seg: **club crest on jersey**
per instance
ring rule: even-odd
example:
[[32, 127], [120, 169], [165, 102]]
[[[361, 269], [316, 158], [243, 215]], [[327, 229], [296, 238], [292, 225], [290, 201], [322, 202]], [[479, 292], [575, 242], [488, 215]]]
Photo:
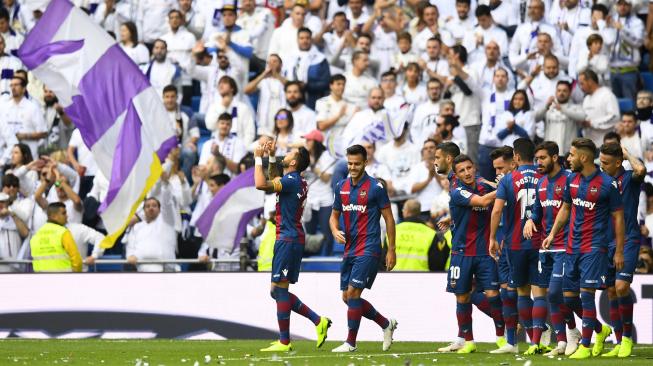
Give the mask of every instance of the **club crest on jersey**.
[[367, 195], [367, 191], [363, 190], [361, 190], [359, 194], [360, 197], [365, 197]]
[[557, 185], [555, 187], [555, 193], [559, 194], [560, 193], [562, 192], [562, 187]]
[[593, 186], [592, 188], [591, 186], [589, 191], [591, 195], [592, 193], [593, 195], [597, 194], [598, 190], [597, 188]]

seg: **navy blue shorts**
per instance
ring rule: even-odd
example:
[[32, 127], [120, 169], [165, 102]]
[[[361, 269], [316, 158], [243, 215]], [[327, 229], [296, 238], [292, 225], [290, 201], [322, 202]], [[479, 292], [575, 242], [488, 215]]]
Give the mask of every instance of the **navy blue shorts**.
[[611, 287], [615, 285], [615, 280], [625, 281], [631, 283], [632, 282], [639, 256], [640, 244], [638, 243], [626, 243], [624, 249], [624, 267], [617, 274], [613, 261], [614, 253], [617, 247], [610, 247], [608, 253], [608, 273], [606, 281], [606, 286]]
[[271, 274], [272, 276], [272, 282], [288, 282], [292, 284], [298, 281], [304, 249], [304, 244], [282, 241], [277, 240], [275, 243]]
[[577, 282], [569, 282], [569, 280], [564, 277], [566, 252], [540, 252], [539, 257], [539, 282], [538, 286], [542, 288], [548, 288], [555, 283], [560, 283], [563, 285], [557, 288], [574, 288], [575, 292], [579, 291], [579, 286]]
[[506, 247], [504, 247], [500, 254], [497, 266], [498, 266], [498, 278], [500, 284], [508, 284], [510, 281], [510, 268], [508, 260], [508, 253], [509, 249]]
[[477, 291], [483, 290], [498, 290], [499, 286], [496, 261], [488, 255], [480, 256], [465, 256], [454, 253], [451, 258], [451, 264], [449, 268], [446, 291], [456, 294], [464, 294], [471, 291], [473, 283]]
[[539, 285], [539, 274], [538, 270], [539, 262], [539, 249], [524, 249], [516, 250], [510, 249], [508, 252], [508, 262], [510, 266], [510, 278], [509, 287], [514, 288], [518, 288], [527, 285]]
[[343, 292], [350, 286], [361, 289], [364, 288], [371, 289], [378, 271], [380, 258], [372, 256], [351, 256], [343, 258], [341, 265], [340, 288]]
[[596, 251], [591, 253], [573, 254], [567, 254], [565, 261], [563, 291], [577, 291], [578, 288], [570, 288], [570, 284], [574, 283], [578, 283], [580, 288], [603, 288], [606, 286], [608, 267], [608, 255], [606, 252]]

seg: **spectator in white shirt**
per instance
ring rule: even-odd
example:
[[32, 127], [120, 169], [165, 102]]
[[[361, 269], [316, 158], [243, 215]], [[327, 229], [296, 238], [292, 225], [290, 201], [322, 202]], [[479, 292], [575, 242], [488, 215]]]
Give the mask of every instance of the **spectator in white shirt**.
[[598, 146], [602, 145], [604, 135], [613, 129], [619, 119], [619, 105], [616, 97], [609, 88], [600, 86], [598, 77], [596, 73], [589, 68], [579, 74], [579, 79], [581, 90], [585, 93], [585, 97], [583, 101], [583, 109], [586, 115], [586, 120], [582, 122], [584, 137], [591, 139]]
[[297, 136], [302, 136], [316, 129], [317, 125], [316, 120], [317, 116], [315, 112], [304, 103], [304, 96], [302, 84], [296, 81], [286, 82], [285, 89], [286, 102], [293, 116], [294, 122], [294, 131]]
[[349, 21], [349, 29], [355, 32], [360, 32], [364, 24], [367, 20], [370, 15], [368, 14], [367, 9], [363, 4], [363, 0], [349, 0], [345, 9], [345, 13]]
[[452, 142], [456, 144], [462, 153], [466, 152], [467, 145], [465, 133], [459, 126], [458, 118], [453, 115], [453, 113], [448, 113], [447, 109], [454, 104], [446, 100], [440, 103], [440, 108], [445, 113], [441, 113], [437, 120], [437, 127], [435, 133], [430, 136], [430, 138], [434, 139], [438, 144], [446, 142]]
[[374, 59], [379, 61], [379, 67], [375, 75], [390, 70], [392, 63], [392, 57], [398, 51], [397, 42], [397, 34], [403, 31], [402, 24], [394, 8], [390, 7], [382, 11], [381, 6], [375, 6], [375, 16], [369, 18], [363, 27], [363, 34], [372, 34], [374, 41], [371, 47], [371, 53]]
[[493, 176], [492, 172], [493, 168], [490, 158], [490, 152], [499, 147], [503, 146], [503, 141], [497, 137], [498, 132], [504, 128], [498, 124], [498, 117], [509, 109], [511, 99], [514, 93], [514, 89], [508, 87], [508, 71], [502, 68], [498, 68], [494, 71], [492, 90], [483, 97], [481, 110], [482, 122], [482, 126], [479, 140], [478, 163], [478, 170], [481, 175], [489, 179]]
[[369, 54], [363, 51], [356, 51], [352, 56], [352, 69], [344, 75], [347, 80], [344, 93], [344, 97], [347, 102], [355, 105], [362, 109], [366, 107], [367, 97], [372, 89], [377, 86], [376, 80], [366, 74], [369, 64]]
[[178, 102], [178, 93], [175, 85], [167, 85], [163, 91], [163, 103], [170, 119], [170, 124], [176, 132], [179, 145], [181, 146], [180, 161], [181, 169], [189, 180], [191, 179], [191, 167], [197, 163], [198, 155], [198, 149], [197, 145], [200, 135], [199, 129], [194, 120], [191, 120], [187, 114], [180, 109]]
[[7, 54], [17, 50], [23, 42], [23, 37], [16, 29], [12, 29], [10, 15], [7, 8], [0, 7], [0, 36], [4, 38], [6, 50]]
[[513, 3], [512, 1], [493, 0], [489, 0], [488, 6], [490, 7], [493, 20], [500, 27], [506, 31], [509, 35], [513, 34], [517, 24], [519, 23], [519, 19], [515, 15]]
[[385, 71], [381, 76], [381, 88], [383, 92], [384, 96], [384, 100], [383, 105], [390, 115], [396, 115], [399, 111], [402, 106], [407, 102], [401, 95], [397, 94], [397, 79], [396, 74], [392, 71]]
[[38, 104], [26, 97], [27, 80], [15, 74], [10, 82], [11, 98], [0, 102], [0, 134], [3, 136], [7, 146], [11, 146], [19, 142], [23, 142], [29, 146], [33, 156], [38, 156], [37, 152], [37, 148], [43, 138], [47, 137], [47, 127], [45, 122], [43, 113]]
[[116, 33], [118, 26], [118, 18], [116, 15], [115, 0], [103, 0], [97, 7], [94, 14], [92, 15], [95, 22], [108, 32]]
[[514, 76], [508, 67], [504, 63], [500, 56], [500, 50], [498, 45], [495, 41], [491, 41], [485, 45], [485, 60], [472, 64], [470, 67], [475, 74], [476, 79], [481, 87], [482, 100], [485, 100], [492, 91], [494, 80], [494, 74], [500, 67], [508, 72], [508, 87], [512, 89], [515, 85]]
[[306, 9], [300, 5], [294, 5], [290, 13], [290, 21], [286, 22], [281, 26], [275, 29], [272, 35], [268, 51], [268, 55], [273, 54], [278, 54], [286, 64], [286, 57], [294, 53], [298, 48], [296, 41], [297, 37], [297, 33], [300, 28], [304, 26], [304, 22], [306, 14]]
[[[22, 243], [23, 239], [29, 235], [29, 229], [23, 220], [14, 212], [9, 208], [12, 203], [9, 195], [5, 193], [3, 187], [3, 192], [0, 192], [0, 257], [4, 259], [16, 259]], [[13, 267], [9, 265], [0, 265], [0, 272], [9, 272], [14, 271]]]
[[533, 141], [535, 136], [535, 123], [534, 114], [529, 102], [527, 94], [524, 90], [516, 90], [512, 96], [508, 110], [502, 113], [497, 119], [497, 124], [503, 127], [497, 133], [497, 137], [506, 145], [511, 146], [516, 139], [521, 138], [527, 138]]
[[140, 66], [146, 65], [150, 59], [150, 52], [147, 47], [138, 42], [138, 32], [135, 23], [129, 21], [122, 24], [119, 28], [119, 44], [121, 48], [130, 58], [135, 63]]
[[439, 80], [444, 84], [449, 74], [449, 66], [445, 55], [441, 54], [442, 48], [442, 43], [440, 39], [435, 36], [427, 41], [426, 49], [426, 53], [422, 55], [417, 61], [420, 68], [424, 70], [424, 79], [427, 80], [435, 78]]
[[138, 27], [142, 34], [142, 40], [149, 48], [156, 40], [160, 38], [168, 31], [167, 16], [170, 10], [172, 10], [175, 4], [174, 0], [140, 0], [137, 5], [138, 7]]
[[4, 36], [0, 35], [0, 98], [10, 94], [10, 88], [9, 86], [11, 79], [16, 71], [22, 68], [22, 64], [20, 60], [7, 52], [6, 51], [6, 42]]
[[412, 62], [407, 65], [405, 75], [405, 80], [401, 89], [402, 95], [407, 103], [417, 105], [428, 99], [428, 95], [425, 84], [421, 82], [422, 71], [416, 62]]
[[580, 52], [576, 69], [579, 71], [589, 68], [596, 72], [600, 79], [601, 85], [609, 85], [610, 81], [609, 58], [607, 54], [603, 52], [603, 39], [600, 34], [595, 33], [590, 35], [587, 39], [586, 45], [587, 47]]
[[445, 45], [450, 46], [454, 44], [453, 38], [449, 32], [444, 27], [440, 27], [438, 22], [439, 14], [438, 8], [434, 5], [430, 4], [426, 4], [423, 11], [423, 17], [422, 17], [425, 27], [413, 38], [413, 50], [419, 55], [423, 54], [426, 50], [426, 44], [429, 39], [435, 36], [439, 36], [442, 41]]
[[585, 120], [585, 114], [581, 105], [574, 103], [571, 98], [572, 86], [570, 81], [561, 80], [557, 82], [555, 96], [551, 96], [541, 108], [535, 111], [535, 118], [536, 122], [544, 121], [545, 126], [544, 141], [554, 141], [559, 147], [562, 154], [567, 153], [570, 149], [572, 140], [578, 135], [579, 123]]
[[48, 131], [48, 135], [46, 143], [47, 151], [65, 150], [68, 146], [71, 135], [75, 127], [70, 118], [66, 113], [62, 105], [60, 105], [56, 96], [51, 90], [44, 86], [43, 91], [44, 114], [44, 118], [46, 122]]
[[[330, 60], [340, 52], [342, 56], [346, 58], [351, 57], [350, 48], [345, 46], [347, 42], [354, 43], [353, 34], [347, 27], [348, 21], [344, 12], [337, 12], [334, 16], [332, 21], [325, 24], [321, 32], [315, 35], [314, 40], [316, 45], [322, 49], [326, 57]], [[340, 72], [340, 73], [344, 72], [344, 69], [337, 68], [331, 65], [331, 72], [334, 74]]]
[[[366, 139], [385, 142], [394, 137], [393, 130], [391, 126], [388, 112], [383, 108], [384, 98], [383, 92], [379, 87], [375, 87], [370, 92], [368, 96], [368, 107], [355, 113], [343, 132], [341, 142], [343, 152], [348, 147]], [[384, 131], [381, 133], [372, 133], [380, 130]]]
[[198, 39], [201, 39], [203, 34], [206, 21], [204, 15], [197, 7], [193, 0], [178, 0], [178, 4], [177, 9], [182, 12], [185, 27]]
[[297, 143], [301, 144], [301, 139], [304, 134], [299, 133], [297, 129], [293, 113], [289, 109], [282, 108], [275, 114], [275, 124], [274, 129], [269, 137], [273, 138], [276, 142], [276, 156], [284, 156], [291, 152], [291, 150], [295, 147]]
[[237, 25], [246, 30], [250, 38], [249, 42], [253, 47], [255, 57], [265, 60], [268, 54], [268, 49], [275, 26], [275, 18], [270, 9], [264, 6], [257, 6], [255, 0], [244, 0], [240, 2], [241, 11], [236, 22]]
[[641, 143], [641, 149], [645, 152], [650, 150], [653, 151], [653, 92], [648, 90], [642, 90], [638, 92], [636, 102], [638, 125], [640, 131]]
[[319, 130], [326, 134], [326, 140], [335, 139], [341, 136], [347, 124], [357, 110], [355, 106], [345, 101], [343, 96], [347, 80], [341, 73], [331, 76], [329, 85], [330, 95], [319, 99], [316, 103], [316, 123]]
[[461, 44], [466, 34], [473, 31], [475, 24], [475, 20], [471, 17], [469, 15], [471, 7], [471, 0], [456, 0], [455, 2], [456, 16], [453, 16], [446, 21], [445, 27], [451, 34], [456, 44]]
[[410, 137], [412, 142], [416, 144], [424, 143], [432, 134], [434, 134], [437, 126], [437, 118], [439, 114], [439, 104], [443, 88], [443, 84], [437, 79], [430, 79], [427, 83], [428, 100], [421, 103], [416, 106], [412, 121], [410, 125]]
[[643, 45], [644, 37], [644, 23], [634, 14], [632, 14], [633, 6], [633, 0], [618, 0], [616, 6], [616, 14], [607, 19], [617, 31], [616, 39], [611, 54], [612, 56], [610, 64], [612, 74], [611, 79], [612, 89], [615, 95], [619, 98], [626, 98], [634, 100], [637, 92], [638, 77], [638, 69], [641, 59], [639, 48]]
[[[185, 27], [182, 13], [178, 10], [171, 10], [168, 15], [170, 31], [161, 37], [167, 43], [167, 55], [171, 62], [177, 65], [183, 69], [187, 69], [191, 61], [191, 51], [195, 45], [196, 39], [194, 35], [188, 31]], [[191, 87], [191, 79], [184, 71], [181, 76], [181, 83], [184, 88], [184, 95], [190, 102], [190, 95], [192, 91]]]
[[637, 119], [635, 113], [631, 111], [627, 111], [622, 114], [619, 126], [620, 143], [622, 147], [626, 148], [630, 155], [631, 155], [642, 161], [644, 156], [642, 148], [640, 132], [637, 128]]
[[401, 80], [403, 79], [403, 75], [409, 63], [414, 63], [418, 61], [418, 55], [411, 50], [412, 42], [412, 38], [408, 32], [403, 32], [398, 35], [397, 40], [398, 51], [393, 55], [392, 66], [398, 74]]
[[533, 73], [538, 66], [543, 66], [545, 58], [550, 55], [556, 56], [557, 59], [561, 68], [565, 69], [569, 62], [567, 57], [560, 53], [553, 53], [553, 39], [550, 34], [542, 32], [538, 34], [535, 52], [529, 54], [529, 58], [525, 60], [521, 64], [515, 65], [517, 74], [523, 79], [526, 79], [528, 73]]
[[[218, 118], [216, 129], [214, 133], [214, 137], [203, 144], [201, 152], [199, 156], [199, 164], [203, 166], [208, 164], [212, 158], [224, 158], [225, 172], [229, 175], [234, 174], [238, 174], [239, 170], [238, 163], [247, 152], [246, 147], [235, 135], [231, 133], [233, 120], [231, 114], [227, 113], [222, 113]], [[198, 183], [193, 179], [194, 184]]]
[[268, 58], [267, 65], [264, 71], [246, 85], [244, 90], [245, 94], [252, 94], [257, 91], [259, 92], [257, 112], [258, 131], [272, 131], [274, 123], [274, 116], [279, 109], [286, 104], [284, 85], [287, 82], [281, 72], [282, 66], [281, 58], [275, 54], [271, 54]]
[[427, 221], [430, 216], [430, 208], [436, 196], [438, 196], [442, 189], [438, 175], [436, 174], [434, 162], [435, 158], [435, 153], [437, 145], [436, 141], [432, 139], [424, 141], [421, 153], [422, 161], [412, 166], [410, 170], [409, 180], [411, 185], [409, 193], [417, 195], [417, 199], [425, 210], [421, 214]]
[[171, 260], [175, 259], [175, 252], [177, 244], [177, 235], [174, 229], [174, 212], [172, 208], [170, 194], [165, 183], [159, 182], [162, 186], [163, 196], [168, 199], [159, 201], [158, 198], [150, 197], [145, 200], [143, 206], [143, 219], [134, 225], [131, 230], [126, 236], [126, 256], [129, 263], [137, 266], [138, 272], [171, 272], [175, 271], [175, 265], [167, 264], [137, 264], [141, 260]]
[[208, 108], [205, 121], [206, 128], [211, 131], [215, 131], [217, 126], [218, 118], [222, 113], [228, 113], [233, 117], [232, 130], [245, 146], [249, 146], [255, 139], [255, 129], [256, 129], [253, 111], [249, 105], [237, 97], [238, 93], [238, 87], [235, 80], [229, 76], [223, 76], [219, 79], [218, 86], [219, 100], [215, 100]]
[[386, 183], [388, 194], [391, 197], [395, 195], [395, 191], [394, 186], [392, 180], [392, 176], [388, 167], [383, 163], [379, 162], [375, 156], [376, 152], [376, 143], [363, 141], [361, 145], [366, 149], [368, 158], [365, 169], [366, 173], [374, 178], [378, 178], [383, 179]]
[[527, 89], [531, 91], [533, 98], [533, 108], [536, 110], [542, 107], [551, 96], [555, 95], [556, 86], [559, 80], [567, 80], [567, 78], [560, 69], [558, 59], [553, 55], [549, 55], [545, 57], [543, 67], [537, 66], [534, 72], [525, 78], [519, 85], [519, 89]]
[[142, 66], [144, 73], [159, 96], [163, 96], [163, 88], [170, 84], [176, 84], [180, 76], [180, 68], [171, 62], [171, 61], [167, 56], [167, 44], [163, 39], [158, 39], [153, 42], [152, 59], [149, 64]]
[[398, 127], [397, 137], [392, 141], [379, 148], [377, 156], [377, 160], [385, 163], [390, 170], [394, 188], [398, 195], [411, 192], [412, 184], [410, 177], [411, 168], [421, 160], [420, 149], [418, 145], [414, 144], [409, 141], [409, 126], [407, 123]]
[[494, 24], [491, 12], [490, 7], [485, 5], [479, 5], [475, 12], [478, 24], [474, 31], [466, 34], [464, 38], [463, 43], [468, 52], [468, 57], [470, 64], [483, 59], [485, 54], [484, 50], [487, 43], [494, 40], [499, 46], [500, 51], [505, 55], [508, 49], [508, 39], [505, 31]]
[[545, 10], [545, 3], [541, 0], [531, 0], [528, 6], [528, 16], [530, 20], [518, 26], [510, 43], [509, 56], [510, 63], [513, 67], [525, 70], [527, 61], [536, 57], [537, 53], [537, 35], [543, 32], [547, 33], [551, 36], [554, 43], [552, 50], [554, 54], [562, 54], [562, 47], [557, 35], [557, 31], [555, 27], [545, 22], [544, 18]]
[[55, 167], [51, 165], [46, 165], [41, 171], [40, 183], [34, 194], [35, 201], [44, 211], [47, 210], [48, 205], [53, 202], [51, 198], [47, 198], [50, 194], [50, 189], [54, 186], [56, 197], [56, 201], [65, 204], [68, 215], [68, 222], [75, 223], [81, 223], [82, 219], [83, 207], [81, 199], [71, 186], [68, 179]]
[[579, 61], [580, 53], [586, 51], [587, 40], [590, 35], [595, 34], [600, 34], [603, 40], [603, 52], [609, 55], [611, 55], [614, 42], [616, 38], [616, 30], [610, 25], [606, 21], [609, 11], [605, 5], [599, 3], [591, 7], [591, 18], [588, 26], [582, 26], [577, 29], [573, 36], [568, 56], [569, 60], [568, 74], [576, 80], [578, 72], [576, 68]]

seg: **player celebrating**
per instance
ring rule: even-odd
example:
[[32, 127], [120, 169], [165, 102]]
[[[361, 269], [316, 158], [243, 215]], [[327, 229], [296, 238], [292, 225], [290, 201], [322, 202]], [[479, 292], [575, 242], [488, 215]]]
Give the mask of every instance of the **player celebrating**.
[[[610, 316], [618, 344], [609, 352], [602, 356], [607, 357], [628, 357], [631, 353], [633, 344], [632, 333], [633, 301], [630, 294], [630, 286], [637, 263], [640, 244], [640, 229], [637, 219], [640, 188], [647, 171], [644, 165], [636, 158], [630, 155], [626, 149], [621, 147], [618, 143], [609, 143], [601, 146], [599, 159], [601, 164], [601, 169], [616, 180], [618, 188], [622, 196], [624, 210], [625, 230], [624, 263], [623, 267], [617, 274], [612, 264], [609, 268], [607, 279], [608, 295], [610, 302]], [[612, 222], [610, 222], [610, 229], [609, 260], [613, 259], [616, 248], [616, 244]], [[625, 170], [622, 166], [624, 158], [630, 163], [632, 170]]]
[[[258, 145], [255, 151], [255, 185], [257, 189], [269, 192], [276, 192], [276, 216], [277, 228], [272, 267], [272, 277], [271, 296], [276, 302], [280, 338], [268, 347], [260, 350], [266, 352], [286, 352], [293, 349], [289, 338], [289, 323], [291, 310], [311, 320], [316, 325], [317, 339], [317, 348], [321, 347], [327, 338], [327, 332], [332, 322], [327, 318], [319, 316], [303, 303], [293, 294], [289, 292], [289, 284], [297, 283], [304, 249], [305, 236], [301, 222], [301, 218], [307, 193], [307, 184], [300, 174], [308, 167], [310, 160], [308, 151], [304, 148], [296, 148], [286, 155], [282, 162], [284, 177], [276, 177], [275, 172], [279, 170], [275, 165], [276, 160], [274, 156], [275, 146], [271, 143]], [[270, 166], [269, 171], [270, 180], [266, 180], [262, 165], [262, 159], [263, 155], [269, 155]]]
[[491, 312], [496, 328], [504, 328], [499, 294], [496, 262], [489, 255], [487, 248], [489, 231], [487, 226], [490, 214], [489, 208], [495, 199], [496, 195], [494, 188], [483, 179], [476, 176], [476, 169], [470, 158], [465, 155], [460, 155], [454, 159], [453, 166], [458, 183], [456, 188], [451, 191], [451, 215], [454, 223], [453, 230], [451, 263], [448, 274], [447, 291], [455, 294], [457, 305], [456, 313], [460, 332], [465, 337], [465, 345], [456, 353], [471, 353], [476, 351], [476, 346], [473, 340], [471, 292], [474, 279], [476, 287], [484, 290], [491, 307]]
[[600, 171], [594, 164], [596, 153], [596, 147], [592, 140], [585, 138], [578, 138], [573, 140], [568, 159], [573, 174], [568, 177], [562, 207], [548, 236], [544, 239], [542, 246], [547, 250], [555, 241], [556, 235], [563, 230], [566, 223], [570, 221], [566, 260], [564, 266], [565, 279], [573, 282], [580, 281], [581, 297], [583, 312], [582, 340], [577, 350], [569, 358], [578, 359], [590, 358], [592, 354], [598, 355], [602, 351], [605, 339], [611, 334], [611, 329], [605, 325], [601, 325], [601, 331], [597, 332], [594, 348], [590, 350], [591, 335], [597, 324], [595, 301], [595, 290], [604, 286], [608, 267], [607, 245], [609, 241], [607, 229], [610, 219], [614, 220], [616, 247], [614, 257], [615, 270], [622, 270], [624, 263], [623, 251], [624, 247], [624, 217], [621, 199], [615, 180], [607, 174]]
[[[374, 321], [383, 329], [383, 351], [387, 351], [391, 346], [393, 333], [397, 326], [397, 320], [384, 318], [368, 301], [360, 298], [364, 288], [371, 288], [377, 274], [381, 253], [381, 239], [380, 216], [385, 220], [388, 240], [388, 249], [386, 257], [386, 269], [391, 270], [396, 263], [395, 242], [395, 225], [387, 192], [381, 183], [366, 173], [367, 151], [362, 145], [354, 145], [346, 149], [349, 177], [336, 184], [332, 213], [330, 219], [330, 227], [334, 237], [340, 243], [344, 243], [345, 247], [341, 269], [341, 288], [343, 300], [348, 306], [347, 317], [349, 330], [346, 342], [332, 350], [332, 352], [356, 352], [356, 338], [362, 316]], [[344, 216], [344, 233], [339, 228], [340, 214]]]
[[[551, 247], [544, 251], [540, 250], [540, 282], [538, 286], [548, 292], [549, 308], [558, 343], [559, 344], [544, 356], [553, 356], [565, 354], [570, 355], [574, 353], [577, 348], [581, 333], [576, 328], [574, 314], [564, 303], [563, 292], [563, 287], [578, 293], [578, 283], [573, 284], [563, 283], [563, 268], [566, 255], [565, 250], [568, 233], [568, 224], [555, 237]], [[535, 152], [538, 173], [544, 176], [539, 181], [537, 187], [537, 193], [532, 216], [526, 223], [524, 227], [524, 237], [530, 240], [535, 232], [545, 235], [549, 233], [562, 205], [566, 181], [570, 173], [559, 165], [559, 147], [555, 142], [545, 141], [536, 147]], [[569, 325], [570, 332], [568, 343], [565, 328], [565, 322]], [[567, 297], [574, 297], [572, 292]]]
[[[539, 244], [523, 237], [523, 227], [526, 221], [530, 217], [535, 199], [536, 187], [539, 176], [533, 163], [534, 155], [534, 144], [527, 138], [519, 138], [513, 142], [514, 152], [514, 161], [518, 167], [513, 171], [503, 177], [499, 183], [497, 190], [497, 196], [491, 216], [490, 247], [491, 254], [495, 259], [499, 253], [499, 245], [496, 239], [497, 230], [503, 214], [504, 238], [504, 246], [503, 250], [507, 250], [510, 273], [509, 288], [517, 288], [517, 306], [520, 320], [532, 343], [526, 354], [541, 353], [543, 348], [540, 344], [541, 335], [545, 328], [546, 310], [545, 292], [537, 286], [539, 282], [538, 278]], [[514, 337], [514, 328], [506, 328], [508, 341], [509, 342], [492, 353], [517, 353], [518, 349]], [[509, 301], [504, 302], [504, 310], [508, 313], [514, 313], [514, 309], [509, 309], [510, 305], [515, 303], [514, 292], [508, 292]], [[530, 296], [531, 287], [537, 301], [534, 303]], [[536, 315], [536, 323], [533, 327], [533, 315]]]

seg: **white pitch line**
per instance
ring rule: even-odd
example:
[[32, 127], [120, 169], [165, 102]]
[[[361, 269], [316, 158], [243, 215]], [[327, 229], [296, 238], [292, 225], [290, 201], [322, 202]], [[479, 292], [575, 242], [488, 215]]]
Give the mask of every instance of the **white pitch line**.
[[424, 355], [441, 354], [441, 352], [432, 351], [434, 352], [418, 352], [396, 353], [380, 353], [374, 354], [350, 353], [342, 353], [340, 354], [334, 353], [322, 355], [305, 355], [307, 356], [295, 355], [283, 356], [275, 355], [278, 357], [254, 357], [256, 356], [239, 358], [218, 358], [217, 361], [243, 361], [247, 360], [256, 361], [276, 361], [274, 360], [282, 361], [288, 359], [306, 359], [329, 358], [337, 357], [342, 358], [349, 356], [351, 358], [362, 358], [362, 359], [374, 357], [390, 357], [399, 358], [403, 356], [418, 355]]

